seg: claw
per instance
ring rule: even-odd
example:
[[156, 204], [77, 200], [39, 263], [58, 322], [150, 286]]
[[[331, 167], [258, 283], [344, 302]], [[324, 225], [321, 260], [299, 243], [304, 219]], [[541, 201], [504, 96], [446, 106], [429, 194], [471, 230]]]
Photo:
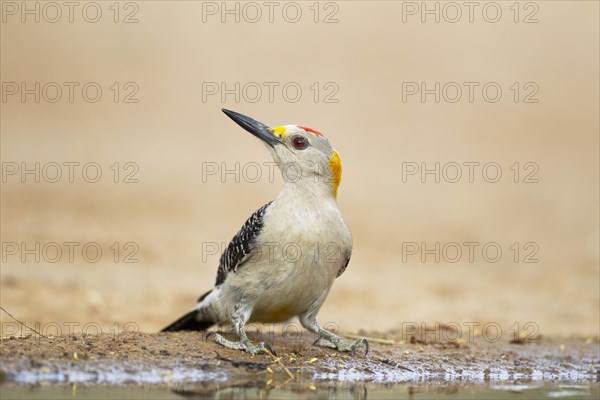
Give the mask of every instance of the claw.
[[352, 354], [354, 354], [358, 347], [365, 346], [365, 352], [364, 356], [368, 355], [369, 349], [369, 343], [365, 338], [361, 338], [352, 344], [347, 344], [340, 338], [334, 336], [332, 339], [326, 338], [322, 336], [317, 339], [312, 345], [334, 348], [341, 352], [349, 352]]
[[351, 353], [353, 354], [359, 345], [364, 345], [365, 349], [365, 351], [364, 356], [366, 356], [368, 354], [369, 350], [369, 343], [367, 339], [361, 338], [360, 337], [351, 347]]
[[238, 350], [242, 350], [252, 354], [268, 353], [276, 357], [276, 353], [270, 344], [263, 342], [259, 344], [254, 346], [247, 340], [235, 342], [226, 339], [218, 333], [213, 331], [214, 332], [209, 332], [206, 336], [206, 340], [213, 337], [215, 342], [227, 348]]
[[269, 343], [264, 342], [262, 343], [265, 352], [268, 352], [275, 357], [277, 356], [277, 354], [275, 350], [273, 348]]

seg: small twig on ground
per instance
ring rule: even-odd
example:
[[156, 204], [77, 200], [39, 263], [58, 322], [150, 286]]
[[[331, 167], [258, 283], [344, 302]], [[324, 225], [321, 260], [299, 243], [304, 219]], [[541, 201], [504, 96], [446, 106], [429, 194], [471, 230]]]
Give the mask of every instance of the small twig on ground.
[[349, 339], [360, 339], [362, 338], [368, 340], [369, 342], [387, 345], [392, 345], [396, 342], [392, 339], [385, 339], [369, 337], [350, 334], [344, 334], [343, 336]]
[[229, 363], [236, 368], [240, 367], [244, 367], [248, 369], [255, 370], [263, 370], [267, 368], [269, 364], [264, 363], [260, 363], [250, 361], [240, 360], [237, 361], [226, 357], [221, 356], [219, 353], [215, 351], [216, 355], [216, 359], [220, 361], [224, 361]]
[[0, 306], [0, 309], [3, 311], [10, 317], [14, 320], [40, 336], [45, 338], [48, 339], [48, 337], [42, 334], [36, 330], [30, 327], [26, 324], [23, 322], [19, 320], [10, 313], [7, 310]]
[[272, 354], [271, 352], [266, 349], [265, 348], [265, 353], [270, 357], [272, 357], [273, 361], [273, 363], [276, 363], [282, 367], [282, 368], [287, 374], [290, 378], [291, 379], [295, 379], [295, 377], [289, 370], [281, 361], [281, 357], [277, 357]]

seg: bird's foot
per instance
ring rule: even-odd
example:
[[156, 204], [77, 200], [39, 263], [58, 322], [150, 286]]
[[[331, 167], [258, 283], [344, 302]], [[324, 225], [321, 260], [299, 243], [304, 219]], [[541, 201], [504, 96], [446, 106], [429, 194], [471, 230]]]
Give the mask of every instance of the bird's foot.
[[354, 354], [358, 348], [364, 347], [365, 351], [364, 355], [366, 356], [369, 351], [369, 343], [366, 339], [362, 338], [351, 344], [345, 343], [342, 338], [334, 335], [326, 338], [322, 336], [314, 342], [314, 345], [333, 348], [341, 352], [348, 352]]
[[276, 356], [276, 352], [271, 345], [265, 342], [258, 343], [257, 345], [253, 345], [250, 341], [246, 340], [242, 340], [235, 342], [224, 338], [221, 334], [214, 332], [210, 332], [206, 337], [206, 339], [213, 338], [215, 342], [227, 348], [238, 350], [242, 350], [252, 354], [258, 354], [267, 353]]

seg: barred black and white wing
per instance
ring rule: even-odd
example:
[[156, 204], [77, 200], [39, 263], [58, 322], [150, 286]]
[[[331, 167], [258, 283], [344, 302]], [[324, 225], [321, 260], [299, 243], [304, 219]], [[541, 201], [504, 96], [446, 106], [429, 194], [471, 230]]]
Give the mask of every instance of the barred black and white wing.
[[256, 240], [263, 227], [263, 218], [268, 208], [272, 202], [269, 202], [251, 215], [244, 224], [238, 233], [234, 236], [221, 257], [216, 280], [216, 287], [225, 281], [229, 273], [235, 273], [238, 268], [242, 266], [244, 262], [248, 259], [256, 245]]

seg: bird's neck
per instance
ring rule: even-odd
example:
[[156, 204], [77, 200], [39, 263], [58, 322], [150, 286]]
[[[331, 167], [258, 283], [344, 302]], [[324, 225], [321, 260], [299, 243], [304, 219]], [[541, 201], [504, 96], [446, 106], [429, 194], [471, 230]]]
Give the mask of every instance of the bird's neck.
[[309, 204], [329, 203], [337, 207], [336, 191], [334, 191], [329, 178], [322, 176], [315, 176], [311, 177], [304, 177], [294, 181], [288, 180], [284, 180], [284, 185], [278, 197], [290, 199], [293, 198]]

